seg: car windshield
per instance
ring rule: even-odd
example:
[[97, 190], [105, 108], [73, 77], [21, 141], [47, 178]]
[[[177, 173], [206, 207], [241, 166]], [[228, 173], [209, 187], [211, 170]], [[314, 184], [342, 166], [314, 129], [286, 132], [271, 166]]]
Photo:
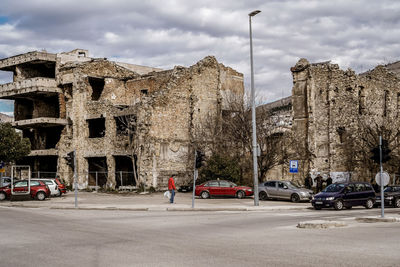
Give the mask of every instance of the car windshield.
[[332, 184], [330, 185], [323, 190], [321, 191], [324, 192], [337, 192], [341, 191], [344, 187], [344, 184]]
[[395, 192], [400, 191], [400, 187], [396, 186], [389, 186], [385, 188], [384, 192]]

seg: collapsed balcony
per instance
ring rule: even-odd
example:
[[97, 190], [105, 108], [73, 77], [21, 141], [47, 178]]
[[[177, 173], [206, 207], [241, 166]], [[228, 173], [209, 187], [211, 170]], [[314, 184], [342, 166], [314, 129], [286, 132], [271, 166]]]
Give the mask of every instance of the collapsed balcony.
[[9, 99], [14, 99], [19, 98], [36, 96], [37, 97], [48, 97], [52, 95], [56, 95], [62, 92], [61, 88], [57, 87], [55, 79], [47, 78], [33, 78], [24, 80], [0, 85], [0, 98]]
[[[57, 58], [56, 54], [35, 51], [7, 58], [0, 60], [0, 70], [18, 72], [17, 66], [24, 72], [28, 72], [29, 69], [38, 69], [34, 71], [37, 76], [33, 76], [33, 73], [26, 75], [25, 79], [31, 77], [44, 77], [55, 78], [55, 67]], [[17, 75], [19, 73], [14, 73]]]

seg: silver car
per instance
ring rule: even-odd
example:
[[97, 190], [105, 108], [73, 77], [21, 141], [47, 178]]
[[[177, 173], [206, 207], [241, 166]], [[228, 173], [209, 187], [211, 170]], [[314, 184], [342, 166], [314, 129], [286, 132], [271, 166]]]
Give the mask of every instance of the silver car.
[[259, 197], [261, 200], [274, 199], [278, 199], [291, 200], [292, 202], [307, 201], [312, 200], [313, 191], [311, 190], [299, 187], [291, 182], [290, 181], [274, 180], [270, 180], [272, 181], [267, 181], [259, 184]]

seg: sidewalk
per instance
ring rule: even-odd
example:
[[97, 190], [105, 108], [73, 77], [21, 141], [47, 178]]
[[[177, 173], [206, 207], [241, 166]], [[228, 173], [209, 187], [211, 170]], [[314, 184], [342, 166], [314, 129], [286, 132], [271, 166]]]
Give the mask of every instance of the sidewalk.
[[[192, 209], [192, 193], [177, 193], [175, 197], [176, 203], [170, 204], [168, 199], [165, 198], [161, 192], [149, 194], [125, 193], [106, 193], [84, 192], [78, 192], [78, 209], [87, 210], [120, 210], [143, 211], [255, 211], [278, 210], [297, 210], [306, 209], [311, 207], [310, 203], [292, 203], [288, 201], [260, 201], [258, 206], [254, 206], [254, 198], [239, 199], [235, 198], [219, 198], [205, 199], [195, 198], [195, 202], [194, 209]], [[69, 192], [61, 197], [55, 197], [41, 201], [34, 200], [12, 201], [7, 200], [0, 202], [0, 206], [11, 207], [41, 208], [60, 209], [75, 209], [75, 197], [74, 192]]]

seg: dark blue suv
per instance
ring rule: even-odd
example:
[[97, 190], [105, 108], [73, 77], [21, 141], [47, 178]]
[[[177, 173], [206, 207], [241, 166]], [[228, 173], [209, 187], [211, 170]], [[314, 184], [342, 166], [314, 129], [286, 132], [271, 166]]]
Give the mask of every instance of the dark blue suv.
[[375, 193], [371, 184], [364, 182], [351, 182], [347, 183], [338, 183], [332, 184], [327, 187], [321, 192], [314, 196], [311, 202], [313, 206], [317, 211], [324, 207], [333, 207], [337, 210], [341, 210], [345, 207], [349, 209], [355, 206], [364, 206], [368, 209], [370, 209], [374, 206], [376, 198]]

